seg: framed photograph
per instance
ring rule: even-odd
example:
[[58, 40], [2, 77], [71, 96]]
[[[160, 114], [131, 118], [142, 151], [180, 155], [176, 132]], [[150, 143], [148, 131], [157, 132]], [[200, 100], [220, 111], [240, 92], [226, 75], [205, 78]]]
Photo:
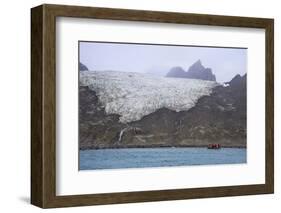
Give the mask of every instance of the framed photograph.
[[56, 5], [42, 5], [31, 9], [31, 113], [32, 128], [31, 137], [31, 204], [44, 208], [171, 200], [274, 193], [274, 26], [273, 19], [148, 11]]

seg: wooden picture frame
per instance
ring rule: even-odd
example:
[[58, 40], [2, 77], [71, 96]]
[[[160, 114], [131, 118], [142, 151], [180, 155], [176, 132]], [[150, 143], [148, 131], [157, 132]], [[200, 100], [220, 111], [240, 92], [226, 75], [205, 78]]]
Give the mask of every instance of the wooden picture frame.
[[[110, 204], [172, 200], [229, 196], [261, 194], [274, 193], [274, 81], [274, 19], [241, 17], [177, 13], [120, 9], [101, 8], [45, 4], [31, 9], [31, 120], [31, 203], [42, 208]], [[265, 155], [265, 184], [246, 185], [183, 189], [158, 190], [154, 191], [140, 191], [116, 193], [88, 194], [61, 196], [56, 196], [56, 35], [56, 17], [86, 18], [150, 22], [221, 26], [255, 28], [265, 29], [266, 41], [265, 57], [266, 65], [266, 138]]]

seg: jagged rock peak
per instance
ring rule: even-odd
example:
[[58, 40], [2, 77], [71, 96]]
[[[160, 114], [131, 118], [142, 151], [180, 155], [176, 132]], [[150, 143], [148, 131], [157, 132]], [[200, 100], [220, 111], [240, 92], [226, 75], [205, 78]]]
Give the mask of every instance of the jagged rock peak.
[[166, 77], [182, 78], [199, 79], [203, 80], [216, 81], [216, 76], [213, 74], [211, 69], [209, 68], [205, 68], [202, 64], [201, 60], [200, 59], [190, 66], [187, 72], [180, 67], [175, 67], [171, 68], [169, 72], [167, 73]]
[[247, 75], [245, 74], [242, 76], [239, 74], [236, 75], [231, 79], [232, 80], [226, 83], [234, 90], [242, 90], [246, 89], [246, 87]]
[[202, 64], [201, 60], [199, 59], [190, 67], [203, 67], [204, 68], [204, 66]]
[[240, 74], [236, 74], [238, 75], [235, 75], [229, 83], [237, 83], [240, 82], [238, 83], [243, 82], [246, 80], [247, 75], [245, 73], [242, 77]]
[[215, 76], [210, 68], [205, 68], [202, 64], [201, 60], [199, 58], [194, 64], [190, 66], [187, 72], [187, 78], [197, 79], [213, 81], [216, 81], [216, 77]]
[[174, 67], [170, 69], [170, 70], [166, 75], [166, 77], [170, 77], [181, 78], [185, 78], [186, 73], [182, 67], [176, 66], [178, 67]]
[[82, 71], [88, 71], [88, 70], [87, 66], [80, 62], [79, 63], [79, 70]]

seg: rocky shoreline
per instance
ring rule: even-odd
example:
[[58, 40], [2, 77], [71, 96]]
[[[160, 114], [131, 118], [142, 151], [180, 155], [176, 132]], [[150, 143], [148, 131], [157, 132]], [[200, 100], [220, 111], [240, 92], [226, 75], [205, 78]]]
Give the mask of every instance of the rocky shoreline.
[[[100, 147], [82, 147], [78, 149], [82, 151], [85, 150], [91, 150], [108, 149], [128, 149], [149, 148], [207, 148], [207, 146], [201, 145], [191, 145], [173, 146], [168, 146], [162, 145], [163, 146], [154, 145], [156, 146], [151, 145], [148, 145], [144, 146], [118, 146]], [[230, 146], [225, 145], [227, 146], [221, 146], [221, 148], [234, 148], [245, 149], [248, 147], [244, 146], [234, 146], [228, 145]]]

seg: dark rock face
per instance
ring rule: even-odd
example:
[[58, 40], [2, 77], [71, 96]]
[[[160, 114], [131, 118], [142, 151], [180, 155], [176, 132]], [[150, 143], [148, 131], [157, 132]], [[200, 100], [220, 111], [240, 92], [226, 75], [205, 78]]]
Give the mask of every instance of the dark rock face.
[[113, 146], [117, 139], [118, 134], [125, 125], [118, 122], [119, 115], [107, 115], [103, 107], [99, 104], [98, 99], [95, 92], [91, 90], [87, 87], [80, 86], [79, 89], [79, 145], [80, 149], [96, 148], [100, 147], [100, 148]]
[[240, 87], [245, 87], [246, 85], [246, 74], [243, 76], [239, 75], [238, 73], [230, 82], [227, 82], [232, 88], [237, 89], [244, 89], [246, 88], [242, 88]]
[[99, 103], [95, 92], [86, 87], [80, 87], [79, 94], [79, 145], [80, 149], [103, 148], [148, 147], [157, 147], [206, 146], [211, 143], [218, 143], [225, 147], [246, 147], [246, 74], [242, 77], [235, 77], [229, 82], [227, 87], [219, 86], [214, 88], [211, 95], [200, 98], [195, 107], [187, 111], [176, 112], [165, 108], [160, 109], [155, 112], [143, 117], [141, 120], [124, 124], [119, 122], [119, 115], [107, 115], [104, 109]]
[[79, 70], [82, 71], [88, 71], [88, 70], [87, 66], [86, 66], [80, 62], [79, 63]]
[[213, 81], [216, 81], [216, 77], [215, 76], [210, 68], [205, 68], [202, 64], [200, 60], [199, 60], [196, 62], [191, 66], [190, 67], [187, 72], [186, 75], [187, 78], [197, 79]]
[[215, 76], [210, 68], [205, 68], [202, 64], [200, 60], [199, 60], [193, 64], [193, 65], [189, 67], [188, 71], [186, 72], [180, 67], [175, 67], [170, 70], [167, 74], [166, 77], [186, 78], [195, 79], [207, 80], [212, 81], [216, 81], [216, 77]]

